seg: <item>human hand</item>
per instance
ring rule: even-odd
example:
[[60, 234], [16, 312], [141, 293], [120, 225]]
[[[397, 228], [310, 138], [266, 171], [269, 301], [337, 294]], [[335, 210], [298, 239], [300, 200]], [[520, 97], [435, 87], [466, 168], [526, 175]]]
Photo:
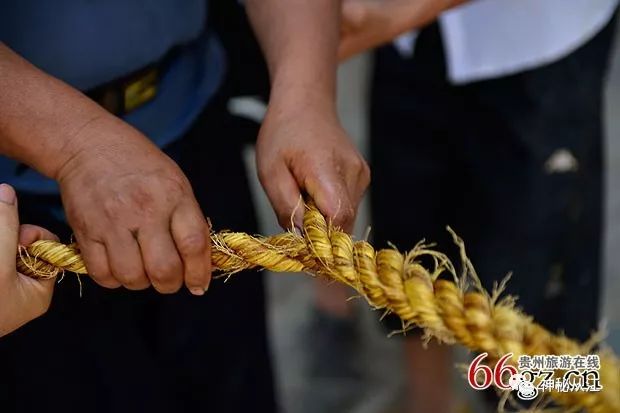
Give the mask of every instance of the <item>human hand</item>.
[[272, 99], [257, 141], [257, 165], [259, 178], [268, 196], [282, 227], [291, 229], [291, 218], [295, 226], [301, 228], [303, 224], [303, 210], [300, 206], [300, 195], [305, 192], [315, 201], [318, 208], [336, 225], [348, 232], [352, 229], [357, 209], [370, 180], [370, 172], [367, 164], [339, 124], [333, 102], [329, 99], [317, 98], [304, 94], [294, 94], [296, 99]]
[[55, 236], [45, 229], [30, 225], [19, 225], [16, 196], [13, 188], [5, 184], [0, 184], [0, 337], [9, 333], [45, 313], [50, 306], [54, 285], [54, 280], [36, 280], [17, 272], [16, 267], [16, 257], [18, 245], [29, 245], [35, 241], [43, 239], [52, 240], [58, 240]]
[[339, 59], [344, 60], [354, 55], [379, 46], [389, 42], [398, 36], [410, 30], [417, 29], [434, 20], [440, 13], [449, 8], [461, 3], [466, 0], [343, 0], [342, 7], [341, 39], [339, 49]]
[[132, 290], [146, 289], [151, 285], [160, 293], [175, 293], [184, 283], [194, 295], [203, 295], [211, 279], [210, 229], [193, 194], [190, 183], [176, 164], [139, 132], [116, 117], [103, 116], [87, 124], [73, 141], [78, 146], [73, 155], [56, 174], [69, 224], [73, 230], [91, 277], [100, 285], [110, 288], [122, 286]]

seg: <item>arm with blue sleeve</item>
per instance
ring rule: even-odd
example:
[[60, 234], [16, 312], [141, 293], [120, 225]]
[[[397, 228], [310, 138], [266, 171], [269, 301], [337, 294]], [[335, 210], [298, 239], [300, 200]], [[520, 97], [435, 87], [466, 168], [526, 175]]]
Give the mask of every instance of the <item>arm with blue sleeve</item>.
[[50, 178], [57, 179], [64, 165], [80, 151], [89, 145], [88, 139], [82, 137], [78, 139], [79, 131], [93, 121], [110, 116], [106, 111], [75, 89], [39, 70], [0, 42], [0, 118], [0, 153], [29, 165]]
[[58, 181], [68, 221], [82, 250], [91, 277], [102, 286], [112, 288], [123, 286], [136, 291], [151, 286], [163, 293], [177, 292], [184, 283], [195, 295], [202, 295], [209, 284], [211, 273], [209, 227], [194, 197], [190, 184], [178, 166], [137, 130], [108, 112], [74, 88], [40, 70], [0, 42], [0, 153], [28, 165], [39, 172]]

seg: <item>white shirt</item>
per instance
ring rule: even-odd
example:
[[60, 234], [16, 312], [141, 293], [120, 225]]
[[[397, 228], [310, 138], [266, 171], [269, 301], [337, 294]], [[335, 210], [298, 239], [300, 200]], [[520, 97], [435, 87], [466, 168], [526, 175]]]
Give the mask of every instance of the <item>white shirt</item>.
[[[444, 44], [449, 79], [457, 84], [507, 75], [533, 68], [561, 59], [581, 46], [598, 33], [610, 20], [620, 0], [473, 0], [465, 4], [443, 13], [439, 18]], [[415, 34], [408, 33], [395, 40], [395, 46], [404, 54], [412, 53], [414, 49]]]

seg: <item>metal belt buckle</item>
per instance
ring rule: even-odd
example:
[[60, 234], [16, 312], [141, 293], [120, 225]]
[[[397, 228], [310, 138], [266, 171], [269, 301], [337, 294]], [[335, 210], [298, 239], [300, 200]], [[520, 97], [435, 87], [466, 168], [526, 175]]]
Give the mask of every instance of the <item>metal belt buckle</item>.
[[153, 99], [156, 96], [158, 87], [158, 70], [155, 68], [151, 68], [128, 80], [122, 87], [123, 109], [124, 113], [128, 113]]

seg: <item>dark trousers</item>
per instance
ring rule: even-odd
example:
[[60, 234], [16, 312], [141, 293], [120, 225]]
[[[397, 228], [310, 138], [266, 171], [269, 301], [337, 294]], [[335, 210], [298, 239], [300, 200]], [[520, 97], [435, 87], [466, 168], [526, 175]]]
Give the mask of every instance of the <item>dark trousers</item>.
[[[193, 297], [185, 290], [173, 295], [159, 295], [153, 289], [139, 292], [103, 289], [84, 277], [82, 298], [76, 280], [70, 273], [57, 285], [51, 309], [47, 314], [0, 341], [0, 411], [5, 412], [100, 412], [104, 413], [215, 412], [276, 412], [266, 334], [263, 283], [260, 273], [245, 272], [232, 277], [226, 284], [215, 279], [205, 297]], [[228, 228], [252, 233], [256, 231], [256, 220], [241, 154], [241, 138], [234, 128], [236, 124], [224, 110], [222, 101], [211, 106], [181, 141], [166, 149], [188, 175], [200, 204], [216, 230]], [[60, 199], [20, 193], [19, 197], [21, 221], [41, 225], [59, 234], [65, 242], [69, 241], [70, 229], [63, 220]]]
[[439, 242], [438, 248], [456, 255], [445, 226], [450, 224], [464, 239], [470, 255], [486, 288], [513, 271], [507, 292], [517, 296], [523, 309], [551, 330], [564, 330], [569, 336], [584, 339], [597, 327], [599, 303], [601, 237], [603, 149], [602, 112], [603, 89], [613, 35], [613, 20], [596, 36], [567, 57], [546, 66], [514, 75], [460, 86], [451, 85], [446, 79], [445, 61], [438, 24], [434, 24], [421, 31], [413, 58], [402, 58], [392, 46], [378, 50], [375, 63], [371, 118], [371, 157], [373, 180], [371, 195], [374, 238], [380, 246], [389, 240], [402, 249], [411, 247], [421, 239]]

